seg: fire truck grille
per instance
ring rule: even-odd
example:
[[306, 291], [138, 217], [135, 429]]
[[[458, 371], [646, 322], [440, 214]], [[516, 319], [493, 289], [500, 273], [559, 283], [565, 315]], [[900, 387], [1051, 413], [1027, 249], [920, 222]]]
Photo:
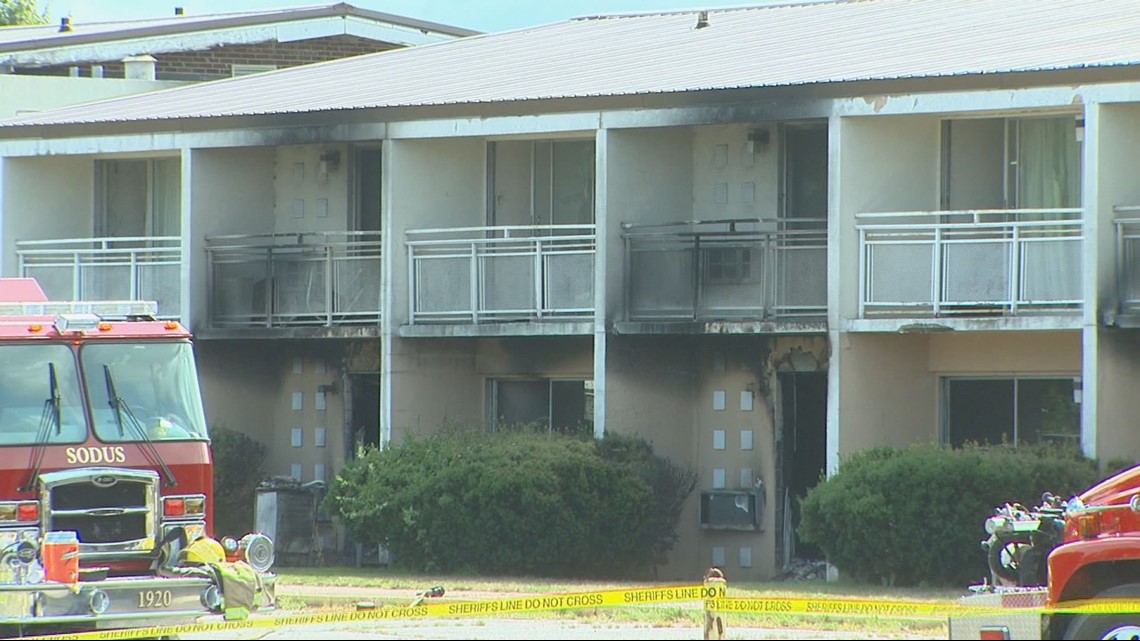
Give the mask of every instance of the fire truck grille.
[[93, 480], [64, 483], [49, 488], [49, 517], [52, 530], [74, 530], [82, 544], [112, 544], [136, 541], [153, 536], [148, 530], [148, 524], [154, 521], [148, 517], [152, 508], [147, 498], [154, 492], [153, 483], [147, 480], [117, 479], [108, 487], [105, 475], [98, 479], [104, 482], [98, 485]]

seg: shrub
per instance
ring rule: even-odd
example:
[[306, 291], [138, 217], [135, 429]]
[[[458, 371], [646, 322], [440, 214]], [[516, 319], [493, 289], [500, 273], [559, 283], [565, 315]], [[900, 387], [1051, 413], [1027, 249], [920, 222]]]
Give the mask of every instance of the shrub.
[[382, 451], [371, 449], [346, 465], [332, 483], [324, 506], [340, 518], [356, 541], [386, 545], [399, 565], [419, 571], [579, 577], [617, 577], [641, 575], [673, 541], [676, 522], [656, 513], [656, 506], [670, 501], [655, 495], [655, 487], [669, 487], [657, 475], [668, 474], [669, 465], [654, 456], [647, 445], [609, 437], [600, 443], [588, 438], [518, 429], [489, 435], [481, 430], [450, 430]]
[[1081, 457], [1078, 451], [1045, 446], [1024, 448], [972, 446], [954, 450], [927, 445], [902, 449], [880, 448], [858, 453], [841, 463], [838, 473], [809, 491], [803, 503], [799, 536], [819, 546], [839, 569], [858, 580], [880, 582], [893, 585], [934, 585], [963, 586], [989, 576], [985, 557], [980, 543], [986, 536], [982, 526], [994, 507], [1010, 501], [1036, 506], [1045, 490], [1066, 497], [1090, 487], [1099, 477], [1094, 462]]
[[214, 493], [213, 507], [214, 523], [213, 533], [216, 538], [226, 535], [238, 537], [254, 530], [254, 512], [256, 488], [264, 477], [262, 468], [266, 447], [258, 441], [242, 433], [222, 427], [214, 427], [210, 430], [213, 461]]

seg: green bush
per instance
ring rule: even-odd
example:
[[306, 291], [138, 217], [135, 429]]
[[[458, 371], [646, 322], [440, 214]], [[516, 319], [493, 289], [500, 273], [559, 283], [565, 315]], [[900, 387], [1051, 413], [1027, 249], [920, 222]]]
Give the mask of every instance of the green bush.
[[450, 430], [381, 451], [371, 449], [346, 465], [331, 484], [324, 506], [341, 519], [353, 537], [364, 544], [385, 544], [399, 566], [420, 571], [575, 577], [641, 577], [673, 543], [679, 511], [663, 514], [657, 508], [684, 500], [659, 493], [691, 491], [684, 473], [653, 455], [649, 446], [631, 439], [608, 437], [600, 442], [576, 436], [517, 430], [488, 434], [480, 430]]
[[239, 537], [254, 530], [254, 509], [256, 488], [264, 478], [262, 468], [266, 447], [258, 441], [242, 433], [222, 427], [212, 427], [210, 431], [213, 462], [214, 498], [213, 505], [213, 533], [216, 538], [227, 535]]
[[980, 543], [986, 536], [982, 525], [995, 507], [1008, 502], [1019, 502], [1028, 507], [1038, 505], [1043, 492], [1049, 491], [1066, 498], [1087, 488], [1100, 478], [1093, 461], [1082, 458], [1077, 451], [1047, 447], [969, 447], [954, 450], [929, 446], [916, 446], [905, 449], [878, 448], [859, 453], [842, 462], [837, 473], [808, 492], [803, 502], [799, 536], [819, 546], [840, 571], [856, 579], [894, 585], [963, 586], [990, 576]]

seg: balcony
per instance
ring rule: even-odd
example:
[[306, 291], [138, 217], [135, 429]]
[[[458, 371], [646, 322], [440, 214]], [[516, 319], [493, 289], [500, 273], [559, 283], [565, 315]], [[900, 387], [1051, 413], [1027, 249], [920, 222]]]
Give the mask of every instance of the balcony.
[[1140, 315], [1140, 216], [1140, 206], [1117, 206], [1114, 211], [1119, 217], [1115, 219], [1116, 237], [1116, 255], [1118, 302], [1117, 314], [1135, 316]]
[[141, 300], [158, 302], [158, 317], [162, 319], [179, 319], [181, 314], [181, 273], [182, 253], [180, 237], [115, 237], [16, 241], [20, 277], [35, 278], [50, 300]]
[[901, 317], [1006, 316], [1079, 313], [1082, 306], [1082, 209], [1021, 209], [997, 210], [870, 213], [856, 215], [859, 238], [859, 317], [892, 316]]
[[379, 232], [313, 232], [273, 234], [212, 236], [206, 238], [210, 273], [209, 315], [211, 328], [252, 328], [331, 327], [346, 325], [377, 325], [381, 317], [381, 236]]
[[750, 219], [688, 222], [657, 225], [624, 225], [626, 317], [631, 321], [698, 321], [819, 320], [827, 315], [827, 235], [825, 219]]
[[595, 225], [544, 225], [408, 230], [406, 243], [409, 263], [409, 318], [411, 324], [479, 324], [535, 321], [591, 321], [594, 310]]

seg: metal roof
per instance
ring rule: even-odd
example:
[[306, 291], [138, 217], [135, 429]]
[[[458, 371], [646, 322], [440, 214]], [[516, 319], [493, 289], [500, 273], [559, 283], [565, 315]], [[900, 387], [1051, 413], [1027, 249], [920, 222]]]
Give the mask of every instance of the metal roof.
[[60, 31], [60, 25], [12, 26], [0, 26], [0, 53], [100, 43], [104, 42], [278, 23], [325, 17], [357, 17], [407, 28], [453, 36], [470, 36], [480, 32], [359, 8], [347, 3], [329, 4], [256, 11], [196, 15], [182, 15], [151, 19], [86, 23], [72, 22], [70, 31]]
[[588, 17], [537, 27], [472, 37], [133, 96], [35, 114], [0, 122], [0, 127], [148, 121], [218, 117], [645, 94], [1069, 69], [1140, 64], [1140, 13], [1136, 0], [838, 0], [708, 11], [708, 26], [697, 28], [697, 11]]

